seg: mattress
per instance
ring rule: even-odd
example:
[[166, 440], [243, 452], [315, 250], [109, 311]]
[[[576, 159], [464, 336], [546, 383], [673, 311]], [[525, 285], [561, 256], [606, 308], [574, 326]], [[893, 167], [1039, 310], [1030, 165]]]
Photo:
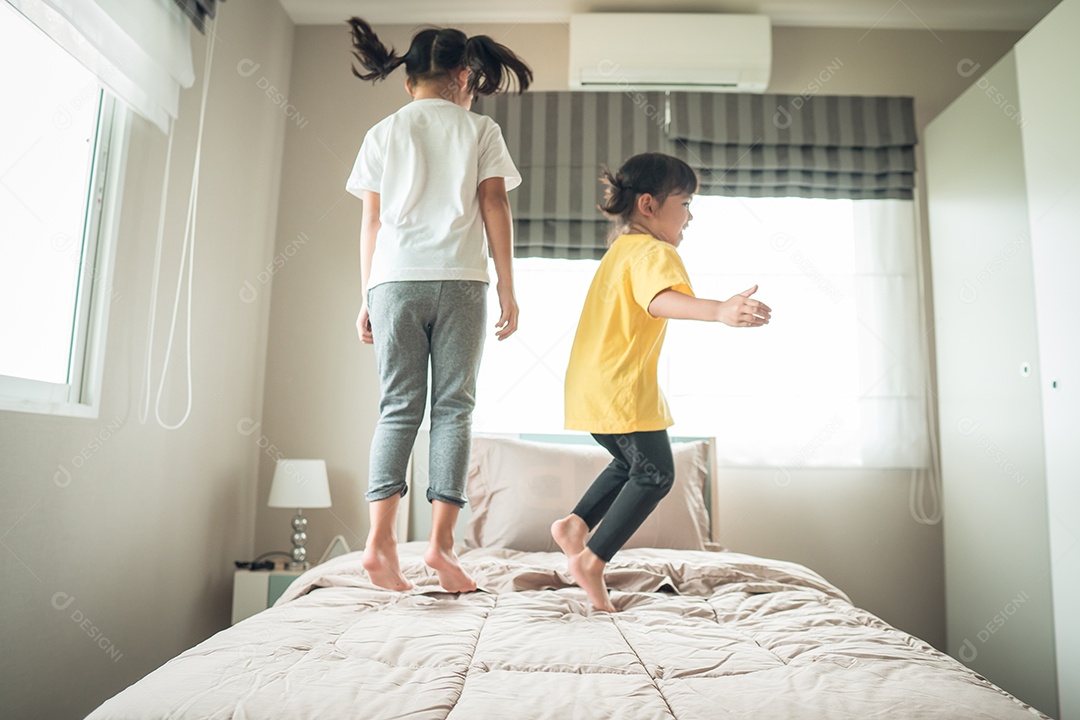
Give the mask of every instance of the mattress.
[[652, 718], [991, 718], [995, 720], [1046, 717], [953, 659], [852, 604], [844, 593], [804, 566], [737, 553], [649, 549], [622, 550], [609, 565], [606, 577], [617, 613], [596, 612], [567, 575], [563, 555], [478, 548], [461, 553], [462, 564], [477, 580], [480, 591], [457, 595], [444, 593], [421, 557], [426, 542], [401, 544], [402, 570], [417, 586], [405, 594], [386, 591], [369, 584], [356, 552], [338, 557], [301, 575], [273, 607], [220, 632], [172, 660], [98, 707], [88, 718], [253, 718], [325, 719]]

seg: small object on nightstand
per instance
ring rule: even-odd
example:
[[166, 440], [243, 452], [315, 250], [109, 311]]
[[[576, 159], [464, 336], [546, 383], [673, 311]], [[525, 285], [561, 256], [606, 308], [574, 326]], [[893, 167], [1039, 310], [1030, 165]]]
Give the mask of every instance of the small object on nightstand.
[[296, 508], [296, 514], [293, 518], [291, 539], [293, 544], [292, 561], [287, 568], [291, 570], [306, 570], [309, 566], [305, 544], [307, 537], [306, 529], [308, 520], [302, 514], [302, 508], [325, 508], [331, 506], [328, 480], [325, 461], [320, 459], [279, 459], [276, 466], [268, 503], [269, 507]]

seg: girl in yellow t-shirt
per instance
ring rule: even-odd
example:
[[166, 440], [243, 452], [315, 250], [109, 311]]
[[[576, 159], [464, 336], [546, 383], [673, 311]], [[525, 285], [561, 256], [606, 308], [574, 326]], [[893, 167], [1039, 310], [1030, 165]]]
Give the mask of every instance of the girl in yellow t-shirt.
[[[609, 187], [601, 210], [613, 221], [615, 238], [600, 264], [587, 295], [571, 352], [565, 383], [565, 428], [589, 432], [614, 458], [585, 493], [571, 514], [552, 524], [551, 533], [568, 558], [569, 572], [598, 610], [615, 611], [603, 578], [604, 567], [668, 492], [675, 478], [672, 451], [666, 429], [674, 423], [657, 380], [657, 366], [668, 318], [716, 321], [735, 327], [757, 327], [769, 323], [772, 309], [752, 297], [757, 285], [725, 301], [695, 298], [685, 268], [676, 250], [692, 217], [688, 205], [699, 184], [695, 173], [684, 161], [657, 152], [634, 155], [613, 175], [605, 169], [601, 178]], [[599, 525], [586, 546], [585, 537]]]

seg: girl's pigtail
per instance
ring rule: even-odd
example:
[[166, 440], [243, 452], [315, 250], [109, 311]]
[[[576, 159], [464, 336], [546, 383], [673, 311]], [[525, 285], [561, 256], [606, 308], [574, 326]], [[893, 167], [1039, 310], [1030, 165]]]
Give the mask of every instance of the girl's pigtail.
[[606, 166], [601, 169], [600, 181], [607, 186], [604, 197], [604, 203], [597, 206], [603, 213], [614, 219], [627, 220], [636, 200], [636, 192], [628, 183], [621, 173], [612, 174]]
[[463, 64], [472, 71], [469, 82], [472, 90], [479, 95], [489, 95], [499, 92], [509, 91], [511, 84], [511, 75], [515, 79], [519, 93], [523, 93], [532, 82], [533, 74], [529, 66], [508, 48], [485, 35], [469, 37], [466, 43]]
[[392, 48], [388, 50], [367, 22], [359, 17], [352, 17], [346, 21], [351, 27], [353, 47], [353, 54], [359, 62], [368, 72], [363, 74], [357, 70], [355, 66], [351, 66], [352, 72], [356, 77], [366, 81], [373, 81], [385, 79], [390, 73], [405, 61], [405, 56], [397, 56]]

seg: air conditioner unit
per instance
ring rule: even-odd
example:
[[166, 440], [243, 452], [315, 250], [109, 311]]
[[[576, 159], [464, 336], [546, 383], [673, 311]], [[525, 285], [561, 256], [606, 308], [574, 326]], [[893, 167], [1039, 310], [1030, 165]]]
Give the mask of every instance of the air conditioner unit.
[[570, 20], [569, 83], [570, 90], [677, 90], [764, 93], [769, 82], [771, 67], [771, 24], [768, 16], [739, 14], [591, 13], [572, 15]]

